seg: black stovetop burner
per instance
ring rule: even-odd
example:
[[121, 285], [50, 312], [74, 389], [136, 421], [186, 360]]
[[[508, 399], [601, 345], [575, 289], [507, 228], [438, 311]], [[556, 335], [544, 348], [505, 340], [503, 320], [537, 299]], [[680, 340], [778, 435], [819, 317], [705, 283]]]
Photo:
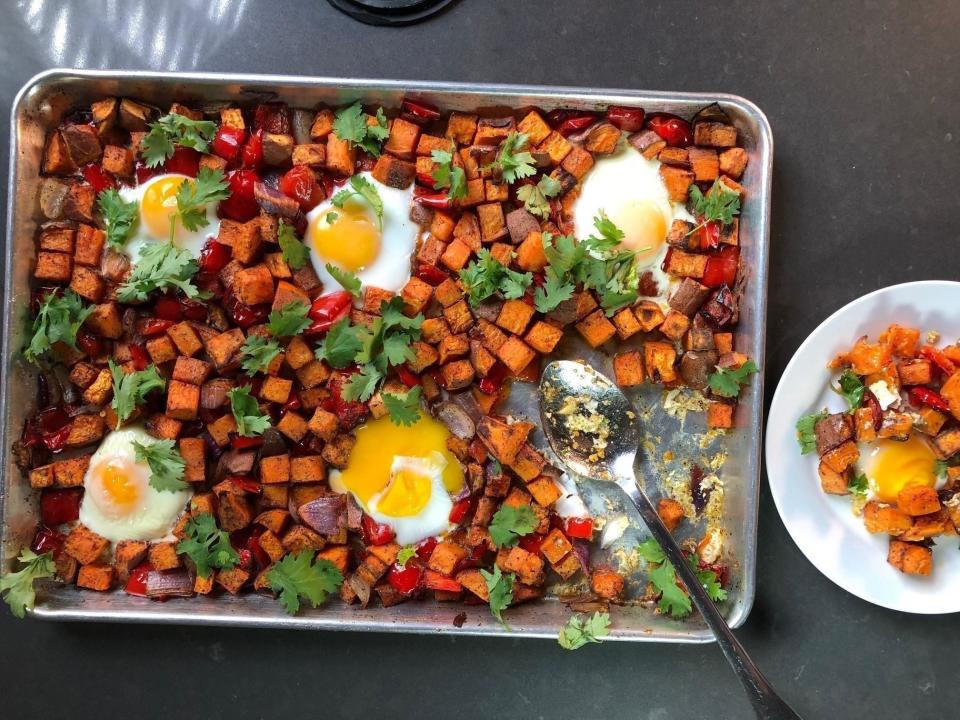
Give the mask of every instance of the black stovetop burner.
[[327, 0], [331, 5], [355, 19], [366, 24], [385, 26], [398, 26], [412, 24], [422, 21], [444, 10], [456, 0]]

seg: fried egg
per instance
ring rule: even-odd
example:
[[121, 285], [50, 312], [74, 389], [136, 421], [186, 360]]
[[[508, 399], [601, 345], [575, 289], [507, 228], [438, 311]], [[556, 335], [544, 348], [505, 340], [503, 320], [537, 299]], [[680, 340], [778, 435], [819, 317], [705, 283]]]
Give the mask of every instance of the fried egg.
[[868, 450], [863, 454], [862, 469], [868, 480], [870, 498], [886, 503], [895, 504], [900, 491], [908, 486], [940, 487], [945, 481], [935, 475], [935, 464], [937, 457], [929, 445], [917, 435], [912, 435], [907, 441], [883, 439], [871, 444]]
[[637, 270], [639, 277], [650, 271], [658, 289], [657, 300], [664, 306], [671, 286], [675, 281], [661, 269], [667, 251], [666, 236], [674, 219], [695, 221], [683, 204], [670, 202], [668, 191], [659, 173], [660, 163], [657, 159], [646, 159], [626, 142], [622, 142], [616, 153], [598, 160], [583, 182], [580, 195], [575, 204], [573, 213], [575, 237], [582, 240], [595, 233], [594, 219], [603, 213], [624, 233], [621, 247], [637, 251]]
[[[177, 214], [176, 194], [184, 182], [194, 183], [194, 179], [180, 174], [163, 174], [152, 178], [137, 187], [119, 189], [119, 195], [127, 202], [136, 201], [139, 209], [139, 218], [134, 230], [127, 242], [124, 251], [135, 262], [142, 248], [149, 243], [170, 241], [171, 217]], [[195, 231], [188, 230], [181, 222], [177, 221], [173, 238], [174, 245], [189, 252], [195, 258], [199, 258], [202, 249], [208, 238], [217, 236], [220, 224], [216, 214], [216, 203], [211, 203], [204, 208], [207, 224]]]
[[460, 492], [464, 485], [463, 471], [458, 461], [445, 446], [450, 434], [444, 424], [422, 414], [420, 420], [410, 427], [394, 425], [388, 417], [379, 418], [360, 427], [356, 432], [356, 441], [344, 470], [331, 472], [330, 485], [336, 492], [352, 494], [367, 514], [394, 531], [398, 543], [408, 545], [450, 530], [449, 516], [453, 505], [451, 496]]
[[191, 491], [161, 492], [150, 486], [150, 469], [145, 463], [137, 462], [133, 442], [152, 443], [155, 439], [140, 428], [133, 427], [108, 433], [92, 457], [83, 481], [85, 489], [78, 520], [93, 531], [114, 542], [125, 540], [155, 540], [169, 535], [191, 496]]
[[355, 196], [346, 201], [343, 208], [335, 207], [330, 199], [321, 203], [307, 214], [308, 225], [304, 241], [312, 249], [311, 260], [326, 292], [343, 289], [326, 268], [327, 263], [355, 274], [364, 288], [375, 287], [398, 293], [410, 278], [410, 259], [415, 250], [418, 228], [409, 218], [413, 189], [404, 190], [388, 187], [376, 181], [368, 171], [358, 174], [374, 185], [383, 203], [382, 223], [378, 223], [375, 213], [366, 201]]

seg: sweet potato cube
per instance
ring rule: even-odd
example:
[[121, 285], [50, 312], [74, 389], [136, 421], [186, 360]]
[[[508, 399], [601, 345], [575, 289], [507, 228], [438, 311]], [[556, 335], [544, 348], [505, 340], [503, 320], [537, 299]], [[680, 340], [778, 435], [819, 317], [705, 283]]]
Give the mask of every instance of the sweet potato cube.
[[308, 422], [300, 415], [292, 411], [287, 411], [276, 425], [277, 430], [296, 443], [300, 441], [308, 431]]
[[419, 126], [402, 118], [396, 118], [391, 122], [389, 137], [384, 147], [384, 151], [394, 155], [404, 160], [411, 160], [415, 156], [420, 130]]
[[197, 483], [204, 482], [206, 478], [205, 463], [206, 444], [202, 438], [181, 438], [178, 442], [178, 449], [185, 462], [185, 468], [184, 481], [192, 483]]
[[114, 569], [113, 565], [102, 563], [95, 563], [97, 564], [84, 565], [79, 568], [76, 583], [78, 587], [101, 592], [110, 590], [113, 583], [114, 575]]
[[310, 362], [315, 360], [314, 353], [304, 339], [299, 336], [292, 338], [287, 347], [284, 355], [286, 363], [294, 370], [296, 370]]
[[260, 398], [265, 401], [285, 404], [289, 398], [293, 385], [292, 381], [277, 377], [269, 376], [264, 379], [260, 391]]
[[525, 271], [541, 271], [547, 264], [547, 259], [543, 248], [542, 235], [540, 232], [530, 232], [516, 249], [516, 262], [518, 267]]
[[891, 539], [888, 551], [888, 563], [904, 573], [926, 576], [931, 575], [933, 557], [931, 548], [921, 545]]
[[98, 441], [104, 436], [105, 424], [104, 419], [98, 414], [82, 414], [74, 417], [67, 439], [66, 444], [69, 447], [81, 447]]
[[290, 482], [298, 484], [305, 483], [323, 482], [326, 478], [326, 468], [322, 457], [318, 455], [312, 455], [308, 456], [295, 457], [290, 460]]
[[489, 602], [489, 591], [486, 582], [481, 574], [479, 569], [471, 568], [457, 573], [456, 580], [465, 588], [478, 598], [485, 602]]
[[742, 175], [748, 163], [748, 157], [745, 149], [737, 147], [730, 147], [720, 153], [718, 159], [720, 172], [728, 176], [738, 180]]
[[692, 146], [688, 149], [688, 156], [691, 168], [694, 174], [694, 178], [696, 182], [712, 182], [719, 177], [719, 162], [717, 151], [711, 148], [703, 148]]
[[372, 171], [373, 177], [384, 185], [394, 188], [403, 189], [410, 187], [416, 178], [416, 166], [412, 163], [384, 153], [378, 159]]
[[737, 131], [734, 126], [719, 122], [705, 122], [697, 122], [694, 128], [694, 141], [696, 145], [718, 148], [726, 148], [735, 146], [737, 139]]
[[642, 357], [640, 351], [628, 351], [614, 355], [613, 364], [614, 372], [617, 384], [623, 387], [628, 387], [640, 385], [644, 382], [645, 377]]
[[149, 339], [146, 343], [146, 349], [153, 363], [158, 365], [173, 360], [177, 358], [177, 351], [176, 347], [170, 338], [166, 334]]
[[482, 243], [492, 243], [507, 236], [508, 232], [501, 204], [497, 202], [493, 203], [482, 204], [477, 207], [477, 213], [481, 234]]
[[167, 334], [175, 345], [178, 352], [183, 356], [187, 358], [191, 357], [201, 350], [203, 345], [196, 332], [188, 321], [183, 321], [168, 328]]
[[527, 488], [537, 503], [543, 507], [550, 507], [561, 497], [563, 493], [555, 480], [550, 475], [540, 475], [527, 483]]
[[317, 113], [311, 126], [310, 133], [311, 140], [316, 141], [320, 141], [325, 139], [331, 134], [335, 117], [334, 113], [328, 109], [323, 109]]
[[535, 311], [533, 307], [522, 300], [518, 299], [512, 299], [506, 301], [503, 305], [497, 318], [496, 324], [505, 330], [514, 334], [519, 335], [523, 333], [532, 318]]
[[871, 408], [859, 408], [854, 414], [855, 437], [857, 442], [871, 442], [876, 439], [876, 429], [873, 424], [873, 414]]
[[685, 203], [688, 198], [689, 189], [694, 181], [694, 176], [693, 172], [685, 169], [662, 164], [659, 170], [662, 179], [667, 189], [668, 195], [671, 202]]
[[578, 180], [582, 179], [594, 165], [594, 159], [592, 153], [578, 146], [574, 145], [571, 150], [563, 160], [561, 164], [561, 168]]
[[456, 112], [452, 112], [448, 118], [447, 126], [445, 136], [452, 139], [457, 143], [461, 145], [470, 145], [473, 141], [477, 129], [478, 121], [478, 117], [472, 114]]
[[149, 545], [146, 541], [134, 541], [126, 540], [117, 542], [114, 555], [114, 566], [117, 576], [121, 583], [126, 583], [131, 572], [146, 559]]
[[677, 277], [690, 277], [696, 279], [701, 279], [704, 275], [708, 258], [706, 255], [688, 253], [674, 248], [669, 254], [666, 269], [668, 273]]
[[243, 269], [236, 273], [233, 286], [233, 290], [239, 300], [245, 304], [250, 305], [264, 304], [272, 302], [274, 295], [274, 286], [273, 277], [266, 265], [261, 264]]
[[474, 318], [466, 301], [462, 299], [448, 307], [444, 308], [443, 314], [449, 325], [452, 333], [459, 334], [465, 332], [473, 325]]
[[536, 147], [537, 151], [548, 154], [551, 164], [555, 166], [560, 164], [570, 152], [573, 147], [569, 141], [556, 131], [551, 131], [549, 135], [539, 144]]
[[411, 316], [421, 312], [426, 306], [432, 296], [433, 292], [432, 286], [416, 277], [412, 277], [404, 286], [401, 291], [401, 296], [404, 302], [406, 313]]
[[663, 322], [660, 327], [660, 332], [667, 337], [675, 341], [680, 341], [690, 327], [690, 320], [686, 315], [672, 309], [668, 311]]
[[515, 374], [519, 374], [533, 361], [536, 356], [535, 351], [519, 338], [515, 336], [510, 336], [495, 352], [496, 356]]
[[89, 225], [80, 224], [76, 234], [76, 243], [74, 253], [74, 261], [76, 265], [81, 265], [99, 269], [101, 262], [106, 236], [104, 232]]
[[273, 484], [286, 483], [290, 481], [290, 473], [291, 461], [289, 453], [267, 457], [261, 457], [259, 465], [260, 480], [264, 484]]
[[515, 573], [518, 579], [525, 584], [534, 585], [542, 584], [544, 580], [544, 572], [543, 561], [539, 556], [518, 546], [510, 548], [502, 564], [504, 570]]
[[584, 141], [584, 148], [591, 153], [598, 154], [611, 154], [615, 150], [621, 134], [619, 129], [613, 125], [607, 122], [601, 122], [590, 129]]
[[946, 415], [930, 407], [923, 407], [917, 412], [920, 417], [920, 422], [916, 425], [919, 431], [931, 436], [934, 436], [938, 434], [948, 419]]
[[68, 175], [76, 170], [76, 165], [70, 157], [65, 141], [60, 131], [56, 130], [49, 134], [44, 152], [42, 170], [45, 175]]
[[676, 358], [676, 352], [672, 344], [656, 341], [644, 342], [644, 364], [650, 381], [656, 383], [673, 383], [677, 378], [675, 366]]
[[845, 495], [849, 493], [849, 469], [842, 472], [838, 472], [822, 461], [818, 464], [818, 473], [821, 484], [821, 488], [825, 493], [839, 495]]
[[174, 569], [181, 566], [181, 561], [179, 556], [176, 551], [176, 543], [172, 542], [151, 543], [148, 553], [149, 562], [153, 565], [154, 569], [161, 571]]
[[894, 507], [882, 504], [876, 501], [868, 501], [864, 507], [863, 516], [865, 526], [869, 533], [883, 533], [893, 536], [899, 536], [911, 528], [913, 521], [911, 517]]
[[466, 266], [469, 260], [471, 253], [471, 249], [465, 244], [459, 240], [455, 239], [447, 245], [440, 258], [442, 264], [452, 271], [457, 272]]
[[90, 268], [76, 265], [73, 268], [70, 286], [78, 295], [94, 303], [98, 303], [103, 299], [105, 291], [105, 282], [98, 272]]
[[542, 354], [548, 354], [553, 351], [556, 346], [562, 338], [564, 332], [559, 328], [544, 321], [536, 321], [524, 338], [525, 342], [536, 351]]
[[428, 568], [447, 576], [451, 575], [456, 565], [468, 555], [468, 550], [462, 546], [449, 541], [441, 541], [435, 548], [429, 559], [427, 564]]
[[934, 487], [908, 485], [898, 492], [897, 501], [897, 508], [906, 515], [915, 516], [926, 515], [937, 512], [941, 507], [937, 491]]
[[216, 577], [215, 582], [229, 592], [234, 595], [238, 594], [242, 588], [249, 580], [251, 575], [251, 572], [239, 566], [228, 569], [221, 569], [216, 572]]
[[517, 131], [526, 134], [532, 146], [536, 146], [543, 142], [551, 132], [550, 127], [537, 110], [532, 110], [517, 124]]
[[353, 174], [356, 158], [356, 151], [349, 141], [341, 139], [331, 132], [327, 135], [326, 158], [326, 164], [327, 170], [336, 175], [347, 177]]
[[485, 186], [484, 179], [480, 177], [472, 179], [468, 179], [466, 185], [466, 195], [458, 201], [460, 206], [465, 208], [477, 206], [485, 201]]
[[112, 376], [110, 371], [105, 368], [99, 372], [94, 381], [83, 392], [83, 399], [86, 404], [97, 405], [104, 405], [108, 400], [112, 393]]
[[198, 415], [200, 396], [200, 390], [199, 386], [177, 380], [173, 380], [168, 384], [166, 413], [169, 417], [181, 420], [194, 420]]
[[83, 525], [77, 525], [68, 535], [63, 544], [63, 551], [82, 565], [87, 565], [98, 562], [105, 557], [110, 545], [110, 541], [99, 535]]
[[603, 311], [598, 309], [576, 324], [576, 329], [591, 347], [596, 348], [613, 338], [616, 333], [616, 327], [606, 317]]
[[859, 457], [859, 451], [855, 443], [851, 441], [847, 441], [823, 455], [822, 460], [831, 469], [838, 473], [844, 473]]
[[733, 427], [734, 404], [717, 401], [709, 404], [707, 410], [707, 427], [713, 429], [729, 429]]
[[223, 369], [231, 363], [245, 341], [245, 337], [242, 330], [237, 327], [215, 336], [206, 341], [206, 351], [218, 369]]
[[631, 308], [624, 308], [613, 315], [612, 320], [618, 335], [621, 339], [625, 340], [631, 337], [635, 334], [641, 331], [641, 326]]
[[291, 161], [293, 165], [305, 165], [314, 169], [319, 169], [324, 167], [326, 162], [326, 145], [317, 143], [296, 144], [293, 148]]
[[540, 549], [541, 553], [553, 566], [574, 549], [571, 544], [563, 532], [559, 528], [554, 528], [547, 534], [542, 543]]
[[643, 332], [648, 333], [656, 329], [663, 323], [665, 316], [662, 310], [658, 304], [652, 301], [643, 301], [634, 308], [634, 314]]
[[913, 416], [907, 413], [889, 412], [885, 414], [878, 435], [879, 438], [891, 438], [899, 440], [908, 440], [913, 426]]
[[931, 383], [933, 377], [932, 372], [932, 367], [931, 362], [922, 358], [897, 362], [897, 372], [901, 385], [926, 385]]
[[53, 464], [42, 466], [30, 470], [29, 475], [29, 481], [31, 488], [40, 489], [53, 486], [54, 480]]
[[173, 369], [172, 378], [174, 380], [183, 382], [199, 386], [205, 382], [212, 369], [211, 365], [204, 361], [198, 359], [185, 357], [178, 357]]
[[461, 389], [470, 385], [474, 378], [474, 370], [472, 365], [469, 360], [456, 360], [445, 364], [441, 368], [441, 373], [444, 387], [448, 390], [453, 391]]
[[89, 466], [91, 456], [90, 454], [57, 461], [53, 465], [53, 470], [54, 486], [60, 488], [79, 487], [83, 485], [85, 474]]
[[147, 420], [147, 429], [151, 434], [160, 439], [168, 439], [173, 440], [178, 437], [182, 428], [183, 422], [180, 420], [164, 414], [157, 414]]

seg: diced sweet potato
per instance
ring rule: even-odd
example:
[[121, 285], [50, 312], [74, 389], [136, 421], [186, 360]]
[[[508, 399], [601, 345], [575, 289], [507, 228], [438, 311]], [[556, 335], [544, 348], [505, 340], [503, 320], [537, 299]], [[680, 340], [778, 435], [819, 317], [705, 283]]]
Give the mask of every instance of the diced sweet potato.
[[76, 265], [81, 265], [99, 269], [103, 253], [106, 237], [104, 232], [89, 225], [79, 224], [76, 236], [76, 241], [74, 253], [74, 261]]
[[259, 465], [260, 480], [264, 484], [271, 484], [286, 483], [290, 481], [290, 471], [291, 461], [289, 453], [267, 457], [261, 457]]
[[616, 381], [618, 385], [625, 387], [640, 385], [644, 382], [644, 368], [640, 351], [628, 351], [614, 355], [613, 366]]
[[716, 401], [709, 404], [707, 410], [707, 427], [713, 429], [729, 429], [733, 427], [734, 404]]
[[818, 464], [818, 473], [821, 484], [821, 488], [825, 493], [839, 495], [845, 495], [849, 493], [849, 469], [842, 472], [838, 472], [822, 461]]
[[462, 546], [449, 541], [441, 541], [435, 548], [428, 561], [427, 568], [448, 576], [452, 573], [457, 564], [468, 556], [468, 550]]
[[316, 141], [324, 140], [331, 134], [335, 117], [334, 113], [328, 109], [323, 109], [317, 113], [311, 126], [310, 133], [311, 140]]
[[198, 414], [200, 398], [200, 390], [199, 386], [177, 380], [173, 380], [168, 384], [166, 414], [170, 417], [179, 420], [191, 420], [196, 418]]
[[410, 160], [414, 157], [420, 132], [419, 126], [402, 118], [395, 118], [390, 125], [390, 134], [383, 150], [405, 160]]
[[201, 350], [203, 345], [198, 335], [188, 321], [182, 321], [168, 328], [167, 334], [175, 345], [178, 352], [186, 358], [191, 357]]
[[461, 145], [470, 145], [473, 141], [477, 129], [478, 119], [476, 115], [458, 112], [452, 112], [448, 118], [445, 136], [452, 139], [457, 143]]
[[53, 482], [54, 486], [60, 488], [79, 487], [83, 485], [84, 477], [90, 462], [91, 456], [90, 454], [80, 456], [57, 461], [53, 463]]
[[913, 521], [911, 517], [894, 507], [882, 504], [876, 501], [868, 501], [864, 507], [863, 516], [865, 526], [869, 533], [883, 533], [893, 536], [899, 536], [911, 528]]
[[336, 175], [347, 177], [353, 174], [356, 158], [356, 151], [349, 141], [340, 139], [336, 134], [331, 132], [327, 135], [326, 156], [326, 164], [327, 170]]
[[519, 338], [515, 336], [511, 336], [496, 350], [495, 354], [513, 373], [518, 374], [522, 372], [536, 357], [536, 353], [524, 342]]
[[670, 383], [678, 379], [675, 367], [676, 351], [671, 344], [657, 341], [644, 342], [644, 364], [650, 381], [656, 383]]
[[661, 333], [671, 339], [677, 341], [681, 340], [688, 330], [690, 326], [690, 319], [685, 315], [675, 310], [671, 309], [666, 315], [664, 320], [660, 327]]
[[312, 455], [308, 456], [295, 457], [290, 460], [290, 483], [302, 483], [321, 482], [326, 479], [326, 468], [322, 457], [318, 455]]
[[305, 436], [308, 431], [308, 423], [302, 416], [297, 413], [292, 411], [287, 411], [276, 425], [277, 430], [295, 442], [299, 442]]
[[441, 367], [441, 372], [443, 380], [443, 386], [448, 390], [453, 391], [468, 387], [473, 380], [474, 376], [474, 370], [472, 365], [469, 360], [458, 360], [447, 363]]
[[925, 515], [937, 512], [941, 506], [936, 488], [923, 486], [908, 485], [900, 490], [897, 497], [897, 508], [906, 515], [915, 516]]
[[746, 152], [743, 148], [735, 147], [731, 147], [719, 153], [719, 169], [721, 173], [738, 180], [742, 175], [748, 163], [748, 157]]
[[95, 564], [84, 565], [79, 568], [76, 582], [78, 587], [90, 590], [98, 591], [102, 592], [110, 590], [114, 579], [114, 566], [104, 563], [97, 563]]
[[82, 414], [74, 417], [67, 439], [66, 444], [69, 447], [81, 447], [99, 441], [103, 436], [105, 428], [105, 424], [104, 420], [100, 415], [90, 414]]
[[658, 502], [657, 512], [667, 529], [672, 532], [676, 529], [684, 518], [685, 514], [682, 506], [677, 500], [670, 498], [661, 498]]
[[666, 317], [658, 304], [652, 301], [642, 301], [633, 310], [642, 331], [647, 333], [651, 332], [660, 326]]
[[176, 543], [172, 542], [151, 543], [148, 553], [148, 560], [155, 569], [161, 571], [174, 569], [181, 566], [181, 561], [176, 551]]
[[616, 335], [616, 327], [606, 317], [603, 311], [598, 309], [576, 324], [576, 329], [587, 342], [592, 347], [596, 348], [610, 340]]
[[501, 204], [499, 203], [489, 203], [479, 205], [476, 210], [481, 233], [482, 242], [487, 244], [492, 243], [507, 236], [508, 232]]
[[719, 160], [716, 149], [691, 146], [688, 150], [688, 155], [691, 168], [694, 174], [694, 178], [696, 182], [712, 182], [719, 177]]
[[859, 457], [859, 451], [855, 443], [851, 441], [847, 441], [826, 453], [822, 457], [823, 462], [831, 469], [838, 473], [844, 473]]
[[261, 264], [243, 269], [237, 272], [234, 278], [233, 290], [239, 300], [243, 303], [249, 305], [263, 304], [272, 302], [275, 289], [272, 275], [266, 265]]
[[532, 318], [535, 311], [533, 307], [522, 300], [518, 299], [505, 301], [496, 320], [496, 324], [505, 330], [514, 334], [519, 335], [523, 333]]
[[551, 324], [543, 321], [536, 321], [524, 338], [525, 342], [538, 352], [544, 354], [548, 354], [553, 351], [556, 346], [562, 338], [563, 334], [562, 330]]
[[612, 600], [618, 599], [624, 592], [625, 581], [623, 576], [608, 566], [601, 566], [594, 569], [591, 575], [591, 588], [596, 595], [605, 599]]
[[598, 154], [611, 154], [615, 150], [621, 134], [619, 129], [613, 125], [607, 122], [601, 122], [590, 129], [584, 141], [584, 148], [591, 153]]
[[538, 152], [545, 153], [549, 156], [551, 164], [555, 166], [560, 164], [570, 152], [572, 148], [571, 143], [557, 131], [553, 131], [540, 143], [535, 147]]
[[68, 535], [64, 542], [63, 551], [82, 565], [88, 565], [103, 560], [110, 546], [110, 541], [82, 525], [77, 525]]
[[234, 328], [208, 339], [205, 343], [207, 353], [213, 361], [216, 367], [221, 370], [228, 366], [233, 360], [245, 341], [244, 332], [239, 328]]
[[888, 563], [904, 573], [926, 576], [930, 575], [932, 568], [932, 549], [925, 546], [891, 539], [888, 552]]
[[345, 434], [340, 434], [326, 444], [323, 449], [322, 454], [323, 459], [329, 464], [338, 468], [342, 468], [346, 467], [351, 453], [356, 441], [353, 436]]
[[406, 283], [401, 291], [401, 296], [405, 305], [405, 312], [409, 315], [413, 316], [422, 311], [431, 298], [433, 293], [433, 289], [430, 285], [416, 277], [413, 277]]
[[876, 429], [873, 424], [873, 414], [871, 408], [859, 408], [854, 414], [855, 437], [857, 442], [871, 442], [876, 439]]
[[694, 181], [694, 175], [691, 171], [676, 167], [665, 165], [661, 165], [659, 171], [662, 179], [667, 189], [668, 195], [671, 202], [685, 203], [687, 200], [690, 186]]
[[448, 323], [452, 333], [459, 334], [465, 332], [473, 325], [474, 319], [469, 307], [466, 301], [461, 299], [443, 310], [443, 314]]
[[412, 163], [384, 153], [377, 161], [372, 171], [374, 178], [388, 187], [403, 189], [410, 187], [416, 176], [416, 166]]
[[502, 563], [502, 568], [509, 572], [515, 573], [520, 582], [530, 585], [541, 585], [544, 581], [544, 572], [543, 561], [539, 556], [517, 546], [509, 549]]
[[916, 426], [919, 431], [931, 436], [937, 435], [945, 424], [948, 418], [946, 415], [930, 407], [924, 407], [918, 410], [920, 421]]

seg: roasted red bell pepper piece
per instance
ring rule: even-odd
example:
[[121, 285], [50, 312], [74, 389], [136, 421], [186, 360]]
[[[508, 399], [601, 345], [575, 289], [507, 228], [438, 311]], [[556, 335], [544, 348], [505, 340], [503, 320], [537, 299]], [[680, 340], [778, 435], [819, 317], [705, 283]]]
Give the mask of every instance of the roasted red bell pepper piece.
[[539, 554], [545, 535], [533, 533], [521, 537], [519, 540], [519, 546], [528, 552], [536, 554]]
[[149, 356], [144, 346], [138, 343], [130, 343], [128, 346], [135, 369], [139, 371], [146, 369], [150, 362]]
[[398, 377], [406, 387], [411, 388], [421, 384], [419, 376], [408, 368], [406, 365], [399, 365], [394, 367]]
[[701, 280], [702, 284], [710, 288], [715, 288], [725, 285], [734, 286], [739, 266], [739, 248], [735, 246], [727, 246], [716, 255], [710, 256], [707, 260], [703, 277]]
[[424, 574], [424, 584], [427, 589], [438, 590], [450, 592], [458, 592], [462, 589], [462, 585], [454, 579], [443, 575], [438, 572], [427, 569]]
[[79, 510], [83, 492], [82, 488], [69, 488], [65, 489], [48, 489], [43, 491], [40, 501], [41, 515], [41, 522], [48, 527], [55, 527], [64, 523], [76, 521], [79, 517]]
[[213, 275], [220, 272], [230, 261], [232, 254], [231, 247], [211, 239], [206, 242], [201, 250], [199, 261], [199, 271], [204, 274]]
[[690, 123], [675, 115], [667, 113], [655, 113], [647, 117], [647, 126], [671, 146], [678, 147], [686, 147], [693, 143], [693, 135]]
[[174, 323], [173, 321], [159, 318], [142, 318], [136, 321], [135, 326], [138, 333], [145, 337], [152, 337], [160, 335], [166, 332]]
[[256, 448], [262, 446], [264, 441], [262, 436], [253, 436], [249, 437], [237, 435], [231, 438], [231, 446], [234, 450], [241, 451]]
[[933, 363], [946, 375], [952, 375], [957, 369], [956, 365], [940, 350], [930, 345], [924, 345], [919, 350], [920, 355]]
[[224, 296], [222, 304], [224, 308], [236, 324], [242, 328], [247, 329], [253, 325], [266, 322], [271, 311], [271, 306], [267, 304], [253, 306], [249, 306], [241, 302], [231, 292]]
[[107, 349], [105, 342], [101, 337], [81, 327], [77, 335], [77, 344], [78, 348], [92, 358], [99, 357], [105, 353]]
[[432, 191], [424, 189], [418, 184], [414, 189], [414, 201], [425, 206], [437, 209], [449, 209], [453, 204], [447, 192], [443, 191]]
[[477, 385], [478, 389], [485, 394], [490, 395], [497, 393], [501, 388], [505, 380], [509, 373], [509, 369], [502, 363], [497, 361], [484, 378], [479, 381]]
[[262, 533], [262, 529], [258, 527], [251, 534], [247, 542], [247, 548], [260, 567], [266, 567], [270, 565], [271, 561], [270, 557], [262, 547], [258, 538]]
[[225, 481], [238, 487], [245, 492], [258, 495], [262, 492], [262, 488], [261, 484], [249, 476], [243, 475], [230, 475], [225, 478]]
[[594, 113], [571, 110], [562, 110], [548, 115], [548, 118], [552, 119], [557, 131], [565, 137], [584, 129], [590, 126], [596, 122], [596, 116]]
[[199, 170], [200, 154], [197, 150], [187, 147], [180, 146], [176, 147], [172, 156], [163, 164], [164, 173], [180, 174], [195, 178]]
[[30, 547], [35, 553], [42, 554], [48, 552], [58, 553], [65, 539], [63, 534], [44, 526], [40, 526], [36, 532]]
[[247, 134], [245, 129], [226, 125], [222, 125], [217, 131], [211, 144], [212, 153], [226, 160], [231, 163], [237, 158], [246, 142]]
[[147, 597], [146, 588], [147, 590], [147, 579], [149, 575], [154, 569], [152, 565], [149, 561], [144, 561], [133, 569], [130, 573], [128, 580], [123, 590], [128, 594], [141, 597]]
[[240, 158], [242, 167], [248, 169], [257, 170], [261, 166], [263, 161], [262, 140], [262, 130], [257, 129], [248, 138], [242, 149]]
[[113, 177], [108, 173], [99, 164], [91, 163], [83, 167], [82, 173], [87, 183], [91, 185], [96, 192], [99, 193], [107, 189], [116, 188], [116, 183]]
[[375, 546], [387, 544], [393, 540], [395, 536], [394, 531], [389, 526], [379, 523], [368, 515], [364, 514], [361, 521], [363, 537], [366, 544]]
[[295, 165], [281, 177], [278, 188], [283, 194], [297, 201], [300, 207], [304, 212], [308, 212], [318, 205], [325, 197], [322, 187], [318, 183], [314, 173], [307, 165]]
[[226, 178], [230, 192], [230, 196], [220, 202], [218, 207], [220, 216], [229, 219], [239, 222], [246, 222], [251, 220], [259, 214], [259, 206], [256, 200], [254, 189], [255, 184], [260, 180], [259, 176], [253, 169], [237, 169], [227, 173]]
[[352, 306], [352, 295], [347, 291], [337, 291], [320, 296], [313, 301], [308, 315], [313, 322], [305, 333], [309, 335], [317, 335], [325, 333], [337, 322], [348, 315]]
[[908, 396], [912, 404], [916, 406], [925, 405], [945, 414], [950, 415], [950, 408], [948, 403], [942, 395], [928, 388], [916, 386], [912, 387], [908, 390]]
[[299, 395], [295, 390], [290, 395], [287, 402], [282, 407], [282, 411], [285, 413], [292, 410], [299, 410], [302, 406], [302, 402]]
[[154, 302], [154, 313], [157, 318], [167, 321], [178, 322], [183, 318], [184, 310], [183, 306], [178, 298], [171, 296], [162, 296]]
[[423, 574], [423, 570], [418, 563], [408, 562], [405, 567], [395, 563], [390, 569], [387, 576], [387, 581], [397, 592], [408, 596], [414, 593], [420, 585]]
[[467, 497], [455, 502], [448, 516], [449, 522], [453, 524], [459, 524], [467, 514], [471, 508], [472, 504], [472, 498]]
[[639, 131], [642, 127], [645, 115], [644, 110], [640, 108], [617, 106], [608, 107], [606, 120], [622, 131], [631, 133]]
[[407, 99], [404, 99], [401, 105], [401, 116], [410, 121], [418, 124], [422, 124], [440, 118], [440, 111], [434, 106], [424, 102]]
[[203, 322], [207, 320], [208, 316], [207, 305], [203, 302], [186, 298], [180, 298], [179, 302], [182, 309], [183, 316], [190, 320], [198, 322]]
[[590, 518], [576, 518], [572, 517], [566, 519], [565, 527], [565, 531], [568, 537], [588, 540], [592, 539], [593, 533], [593, 520]]
[[427, 562], [435, 549], [439, 542], [436, 537], [429, 537], [418, 544], [416, 548], [416, 553], [419, 558], [425, 562]]
[[433, 265], [420, 264], [416, 272], [416, 277], [432, 286], [437, 286], [449, 278], [449, 275], [441, 269]]
[[703, 223], [699, 230], [700, 238], [700, 250], [706, 250], [713, 249], [719, 247], [722, 228], [722, 223], [719, 221], [711, 221]]

